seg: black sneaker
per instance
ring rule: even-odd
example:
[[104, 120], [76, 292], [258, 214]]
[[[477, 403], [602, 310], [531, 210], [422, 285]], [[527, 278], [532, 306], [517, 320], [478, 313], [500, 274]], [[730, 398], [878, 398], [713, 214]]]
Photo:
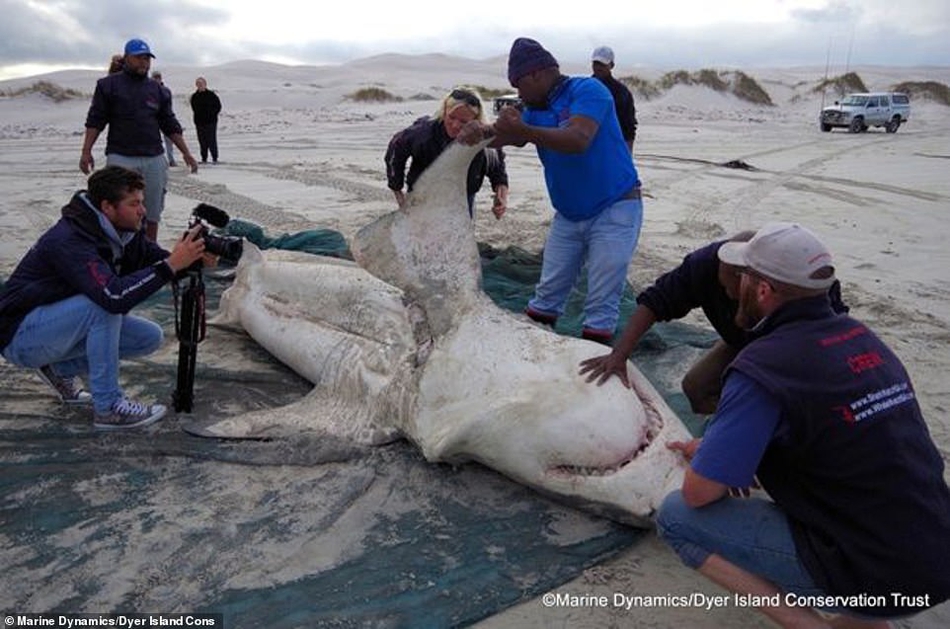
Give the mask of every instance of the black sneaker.
[[114, 403], [109, 413], [102, 415], [95, 412], [94, 427], [103, 430], [112, 430], [133, 428], [147, 426], [161, 419], [168, 409], [163, 405], [159, 404], [148, 405], [136, 402], [123, 398]]
[[40, 378], [52, 388], [60, 399], [62, 403], [69, 405], [84, 405], [93, 403], [91, 394], [83, 389], [78, 378], [74, 377], [70, 378], [61, 377], [55, 374], [50, 366], [46, 365], [39, 368], [36, 371]]
[[544, 325], [548, 325], [553, 329], [556, 324], [558, 316], [545, 313], [535, 310], [529, 306], [524, 309], [524, 314], [534, 321], [538, 322]]
[[607, 346], [611, 346], [613, 336], [613, 332], [608, 330], [600, 330], [585, 327], [582, 331], [582, 338], [588, 340], [600, 343]]

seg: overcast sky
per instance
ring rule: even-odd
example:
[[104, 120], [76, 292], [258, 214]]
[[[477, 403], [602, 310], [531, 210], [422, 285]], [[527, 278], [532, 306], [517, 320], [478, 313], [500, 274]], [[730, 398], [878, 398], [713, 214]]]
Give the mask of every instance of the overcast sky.
[[299, 0], [0, 0], [0, 79], [31, 75], [64, 67], [103, 67], [131, 36], [145, 38], [158, 58], [154, 65], [212, 65], [241, 59], [257, 59], [294, 64], [326, 64], [390, 52], [413, 54], [438, 52], [478, 59], [507, 54], [514, 37], [529, 36], [537, 39], [561, 61], [586, 62], [594, 45], [612, 45], [621, 71], [639, 66], [666, 68], [824, 66], [830, 58], [832, 70], [850, 65], [950, 65], [950, 0], [656, 0], [647, 2], [602, 0], [590, 3], [481, 1], [465, 12], [467, 3], [423, 0], [347, 0], [323, 3]]

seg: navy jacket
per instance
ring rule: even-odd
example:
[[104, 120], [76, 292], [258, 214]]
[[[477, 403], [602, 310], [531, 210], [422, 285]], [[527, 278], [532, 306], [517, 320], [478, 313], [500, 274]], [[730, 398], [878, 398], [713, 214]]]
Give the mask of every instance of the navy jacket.
[[603, 78], [598, 76], [596, 78], [602, 82], [610, 91], [614, 100], [617, 117], [625, 140], [629, 142], [635, 139], [638, 122], [637, 123], [635, 105], [633, 95], [625, 85], [612, 76]]
[[[389, 144], [384, 158], [386, 166], [388, 187], [393, 190], [400, 190], [405, 186], [410, 192], [415, 182], [424, 170], [430, 166], [452, 140], [446, 133], [443, 122], [427, 116], [417, 120], [410, 126], [394, 135]], [[470, 166], [467, 177], [467, 194], [472, 197], [481, 187], [486, 174], [493, 189], [500, 185], [508, 185], [504, 152], [500, 149], [487, 149], [475, 156]], [[407, 162], [411, 158], [408, 175], [405, 171]]]
[[105, 153], [137, 157], [150, 157], [165, 154], [162, 133], [169, 136], [182, 133], [182, 128], [173, 111], [170, 91], [164, 90], [158, 82], [146, 77], [123, 71], [109, 75], [98, 80], [85, 124], [86, 128], [95, 128], [101, 131], [109, 126]]
[[[910, 379], [900, 361], [886, 345], [860, 321], [833, 312], [827, 296], [790, 301], [761, 322], [756, 339], [745, 347], [729, 367], [755, 380], [781, 405], [781, 428], [773, 436], [756, 472], [760, 483], [787, 515], [796, 547], [808, 572], [827, 593], [844, 596], [881, 595], [883, 605], [846, 605], [873, 616], [893, 616], [917, 612], [950, 598], [950, 492], [944, 479], [944, 463], [929, 434]], [[892, 591], [914, 599], [893, 599]]]
[[136, 232], [124, 247], [107, 235], [85, 193], [81, 191], [75, 194], [69, 204], [62, 209], [62, 218], [41, 237], [20, 262], [0, 291], [0, 351], [8, 345], [24, 317], [36, 307], [60, 301], [78, 294], [85, 294], [95, 303], [110, 313], [126, 314], [135, 306], [154, 293], [174, 276], [171, 268], [164, 261], [170, 253], [145, 237], [144, 231]]
[[734, 320], [739, 304], [728, 296], [718, 279], [718, 250], [725, 241], [717, 241], [688, 254], [679, 266], [659, 277], [652, 286], [640, 293], [637, 298], [638, 304], [648, 307], [659, 321], [668, 321], [683, 318], [694, 308], [701, 308], [712, 326], [724, 341], [731, 346], [742, 347], [748, 342], [747, 333], [736, 325]]
[[[735, 318], [739, 303], [728, 296], [718, 279], [718, 250], [726, 240], [712, 243], [688, 254], [679, 266], [659, 277], [652, 286], [640, 293], [637, 298], [638, 304], [648, 307], [659, 321], [668, 321], [683, 318], [694, 308], [701, 308], [713, 328], [728, 345], [738, 348], [745, 346], [751, 339], [749, 333], [736, 325]], [[847, 313], [849, 309], [841, 300], [840, 285], [837, 281], [829, 291], [834, 312]]]

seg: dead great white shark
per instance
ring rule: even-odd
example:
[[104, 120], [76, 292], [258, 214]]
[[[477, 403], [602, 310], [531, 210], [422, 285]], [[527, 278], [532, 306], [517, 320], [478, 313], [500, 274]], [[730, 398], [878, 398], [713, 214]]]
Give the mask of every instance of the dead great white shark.
[[578, 374], [580, 360], [604, 353], [603, 346], [585, 340], [557, 335], [495, 305], [480, 288], [481, 274], [478, 251], [466, 209], [465, 176], [473, 156], [482, 148], [451, 144], [418, 181], [403, 210], [393, 212], [360, 229], [352, 245], [356, 263], [295, 252], [257, 250], [247, 245], [232, 286], [223, 294], [217, 322], [238, 325], [267, 350], [316, 386], [306, 397], [289, 406], [246, 414], [188, 429], [208, 437], [291, 437], [305, 431], [317, 431], [377, 445], [404, 436], [419, 447], [427, 460], [457, 463], [474, 460], [559, 500], [629, 524], [650, 527], [652, 515], [667, 492], [680, 485], [686, 464], [664, 444], [690, 438], [689, 432], [633, 363], [628, 366], [634, 390], [626, 389], [615, 377], [600, 387], [589, 384]]

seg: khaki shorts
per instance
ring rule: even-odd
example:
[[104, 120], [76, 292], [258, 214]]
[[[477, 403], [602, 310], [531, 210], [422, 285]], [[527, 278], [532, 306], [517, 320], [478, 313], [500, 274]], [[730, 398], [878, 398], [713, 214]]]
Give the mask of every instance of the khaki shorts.
[[714, 413], [722, 391], [722, 380], [723, 372], [736, 356], [739, 350], [727, 344], [720, 339], [693, 365], [684, 377], [682, 385], [685, 394], [690, 402], [693, 412], [704, 415], [709, 415]]
[[145, 196], [146, 218], [148, 222], [159, 223], [163, 212], [168, 176], [168, 163], [164, 153], [154, 157], [127, 156], [109, 153], [106, 161], [107, 165], [121, 166], [139, 172], [145, 180]]

